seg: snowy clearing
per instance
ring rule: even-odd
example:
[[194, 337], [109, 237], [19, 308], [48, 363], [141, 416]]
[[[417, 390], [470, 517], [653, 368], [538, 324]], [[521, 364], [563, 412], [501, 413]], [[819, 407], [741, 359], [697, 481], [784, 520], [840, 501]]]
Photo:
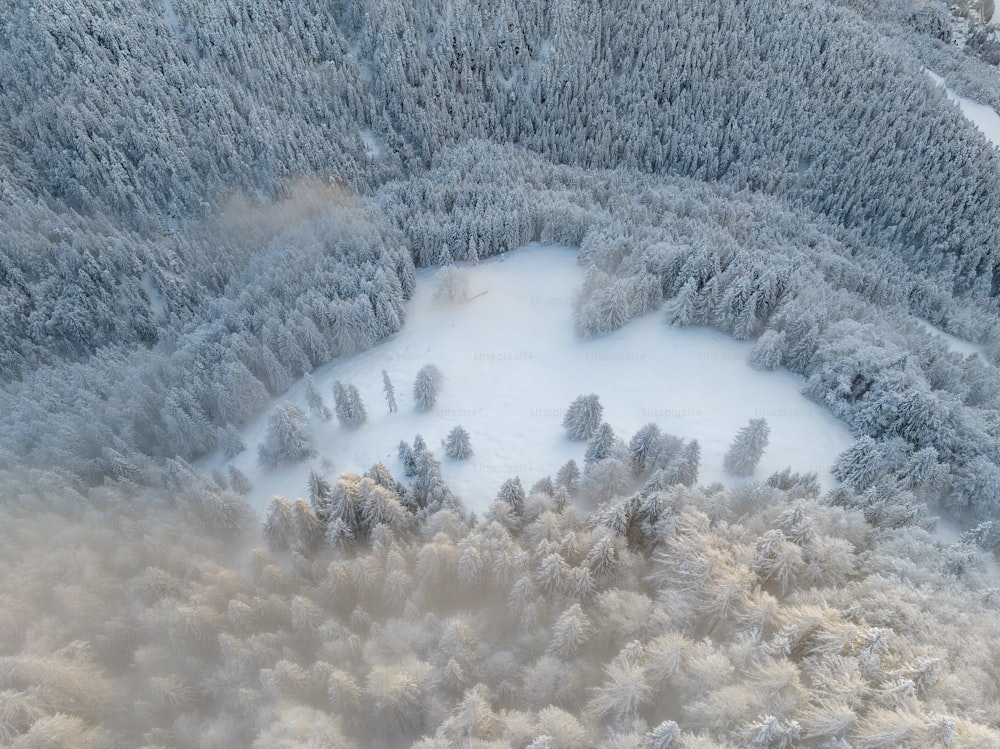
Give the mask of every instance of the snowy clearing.
[[[346, 470], [360, 472], [376, 461], [384, 462], [398, 479], [404, 477], [397, 456], [397, 443], [420, 434], [442, 462], [444, 478], [472, 510], [483, 511], [506, 478], [518, 475], [526, 488], [573, 457], [581, 466], [586, 443], [566, 440], [561, 422], [568, 404], [580, 393], [598, 393], [604, 406], [604, 418], [626, 442], [638, 428], [652, 420], [666, 432], [702, 443], [701, 484], [732, 481], [722, 470], [722, 458], [737, 430], [753, 417], [765, 417], [771, 426], [770, 444], [754, 476], [761, 479], [790, 465], [795, 471], [816, 471], [825, 487], [833, 485], [828, 466], [853, 441], [843, 423], [798, 393], [803, 380], [787, 372], [759, 372], [745, 364], [751, 345], [705, 328], [675, 329], [665, 323], [661, 313], [651, 313], [606, 336], [581, 341], [574, 333], [570, 298], [585, 274], [575, 261], [575, 248], [532, 245], [462, 271], [468, 278], [467, 300], [452, 302], [433, 299], [442, 270], [421, 272], [404, 329], [372, 350], [327, 364], [312, 375], [331, 409], [334, 380], [357, 385], [368, 410], [368, 422], [355, 431], [310, 417], [317, 439], [318, 457], [262, 474], [255, 452], [266, 430], [266, 414], [252, 421], [242, 434], [248, 449], [232, 461], [254, 481], [251, 504], [262, 511], [273, 494], [306, 496], [308, 470], [313, 465], [330, 478]], [[415, 373], [426, 363], [435, 363], [446, 376], [436, 407], [428, 414], [414, 411], [411, 392]], [[468, 429], [475, 455], [463, 463], [444, 458], [440, 440], [457, 424]], [[381, 389], [383, 367], [395, 385], [399, 411], [389, 414]], [[304, 383], [298, 382], [284, 397], [306, 410]], [[205, 468], [223, 465], [218, 458]]]
[[949, 349], [966, 357], [975, 354], [979, 355], [986, 361], [982, 346], [955, 336], [946, 332], [925, 319], [916, 318], [925, 329], [931, 334], [942, 339]]
[[958, 95], [946, 86], [943, 78], [926, 69], [927, 75], [939, 85], [945, 88], [948, 97], [959, 105], [964, 116], [971, 122], [995, 145], [1000, 147], [1000, 117], [994, 109], [970, 99]]

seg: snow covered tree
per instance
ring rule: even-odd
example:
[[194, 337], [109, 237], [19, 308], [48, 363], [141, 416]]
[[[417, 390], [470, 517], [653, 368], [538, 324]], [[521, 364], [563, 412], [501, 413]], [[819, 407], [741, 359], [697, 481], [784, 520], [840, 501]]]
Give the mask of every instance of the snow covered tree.
[[666, 319], [670, 324], [678, 326], [685, 326], [697, 324], [703, 322], [701, 310], [702, 302], [701, 296], [696, 279], [692, 278], [687, 281], [676, 295], [667, 301], [664, 307]]
[[700, 464], [700, 445], [697, 440], [691, 440], [683, 448], [675, 459], [664, 471], [664, 475], [662, 480], [665, 485], [682, 484], [686, 486], [692, 486], [696, 483]]
[[631, 439], [628, 447], [630, 464], [634, 474], [639, 476], [646, 472], [651, 466], [656, 457], [660, 447], [661, 431], [655, 423], [648, 423], [639, 429]]
[[431, 410], [434, 406], [437, 400], [439, 390], [443, 381], [443, 376], [439, 369], [433, 364], [427, 364], [418, 371], [414, 384], [413, 391], [414, 404], [417, 410], [423, 412]]
[[589, 439], [588, 442], [584, 460], [585, 466], [585, 470], [595, 463], [605, 458], [609, 457], [618, 440], [613, 428], [606, 422], [602, 422], [598, 428]]
[[344, 426], [351, 429], [355, 429], [361, 426], [367, 420], [367, 413], [357, 388], [352, 384], [344, 384], [339, 381], [335, 381], [333, 388], [335, 400], [335, 411], [339, 422]]
[[724, 458], [724, 467], [726, 471], [735, 476], [748, 476], [752, 475], [768, 443], [770, 430], [766, 420], [762, 418], [756, 418], [749, 421], [747, 425], [739, 430]]
[[526, 499], [525, 492], [518, 476], [505, 481], [498, 492], [497, 499], [509, 505], [518, 516], [523, 513]]
[[284, 497], [274, 496], [269, 504], [264, 525], [264, 536], [270, 548], [275, 551], [286, 551], [294, 537], [295, 529], [295, 518], [293, 506]]
[[472, 456], [473, 453], [468, 432], [462, 426], [455, 426], [449, 433], [446, 439], [442, 441], [446, 455], [451, 458], [457, 460], [464, 460]]
[[325, 521], [329, 508], [330, 500], [332, 493], [332, 486], [315, 468], [311, 468], [309, 473], [308, 482], [308, 491], [310, 503], [315, 510], [318, 516]]
[[228, 458], [233, 458], [245, 450], [246, 446], [244, 441], [238, 430], [231, 424], [225, 427], [221, 432], [219, 442], [224, 455]]
[[574, 494], [579, 487], [580, 471], [575, 460], [571, 459], [559, 469], [556, 475], [556, 482], [557, 486], [564, 488], [570, 495]]
[[597, 394], [579, 395], [569, 407], [564, 417], [562, 424], [566, 431], [568, 438], [574, 440], [588, 440], [597, 430], [601, 423], [603, 408], [599, 401]]
[[756, 342], [749, 356], [749, 364], [756, 369], [768, 371], [775, 370], [781, 365], [785, 341], [785, 332], [771, 329], [764, 332]]
[[863, 491], [869, 487], [879, 475], [882, 455], [880, 447], [875, 440], [867, 436], [863, 436], [837, 458], [832, 469], [834, 477], [859, 492]]
[[305, 374], [305, 392], [307, 404], [312, 414], [324, 420], [329, 420], [332, 415], [329, 409], [326, 405], [320, 392], [310, 373]]
[[386, 370], [382, 369], [383, 391], [390, 413], [393, 413], [397, 411], [397, 407], [394, 387]]
[[268, 424], [264, 440], [258, 447], [258, 458], [265, 467], [273, 467], [284, 461], [301, 461], [316, 454], [313, 445], [314, 437], [304, 412], [293, 404], [286, 402], [277, 405], [268, 417]]
[[404, 476], [411, 477], [416, 474], [416, 458], [412, 446], [404, 440], [401, 440], [398, 446], [398, 457], [403, 467]]
[[234, 465], [230, 464], [228, 468], [229, 480], [231, 488], [237, 495], [244, 496], [248, 494], [253, 488], [253, 484], [243, 471]]

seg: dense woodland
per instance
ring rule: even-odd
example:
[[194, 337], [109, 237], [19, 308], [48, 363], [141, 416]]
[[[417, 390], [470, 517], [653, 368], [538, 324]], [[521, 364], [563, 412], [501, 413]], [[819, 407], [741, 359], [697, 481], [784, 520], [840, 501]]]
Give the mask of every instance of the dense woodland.
[[[996, 32], [938, 0], [708, 0], [704, 2], [273, 0], [11, 0], [0, 7], [0, 728], [0, 745], [14, 747], [533, 747], [1000, 747], [997, 548], [1000, 544], [1000, 195], [995, 190], [1000, 156], [922, 70], [936, 70], [958, 91], [1000, 106]], [[577, 246], [588, 277], [573, 303], [578, 335], [600, 336], [654, 310], [668, 325], [707, 325], [754, 344], [751, 365], [801, 374], [804, 394], [847, 423], [857, 441], [832, 467], [840, 487], [821, 495], [815, 477], [786, 472], [746, 481], [767, 442], [767, 423], [748, 423], [726, 459], [733, 486], [698, 486], [699, 443], [646, 426], [629, 441], [601, 419], [599, 397], [583, 395], [566, 412], [567, 438], [587, 441], [584, 465], [552, 466], [552, 477], [502, 477], [491, 510], [476, 518], [443, 481], [434, 445], [401, 443], [405, 477], [376, 464], [363, 475], [314, 472], [257, 518], [244, 499], [246, 475], [199, 475], [198, 458], [256, 450], [263, 466], [309, 456], [308, 420], [335, 416], [349, 430], [366, 420], [353, 383], [310, 397], [310, 413], [272, 402], [323, 363], [370, 348], [402, 327], [418, 268], [484, 259], [534, 241]], [[441, 372], [425, 367], [412, 398], [420, 411], [435, 407]], [[269, 434], [261, 445], [244, 445], [239, 427], [270, 406]], [[922, 319], [982, 347], [965, 358], [928, 333]], [[456, 429], [439, 450], [452, 461], [473, 456], [476, 438]], [[945, 511], [962, 527], [956, 543], [935, 536], [935, 516]]]

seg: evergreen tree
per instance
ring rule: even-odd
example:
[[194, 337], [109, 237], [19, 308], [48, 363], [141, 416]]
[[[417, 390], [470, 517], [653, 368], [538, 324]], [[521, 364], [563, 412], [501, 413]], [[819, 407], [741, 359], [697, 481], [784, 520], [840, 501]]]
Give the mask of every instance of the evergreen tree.
[[244, 441], [238, 430], [231, 424], [225, 427], [221, 432], [219, 442], [224, 455], [228, 458], [233, 458], [245, 450], [246, 446]]
[[696, 279], [690, 278], [685, 283], [677, 294], [663, 305], [667, 321], [672, 325], [681, 326], [693, 325], [702, 322], [699, 312], [700, 296]]
[[601, 424], [588, 441], [584, 461], [586, 470], [595, 463], [609, 456], [617, 441], [617, 437], [612, 427], [606, 422], [602, 422]]
[[837, 458], [832, 469], [833, 474], [836, 479], [846, 484], [856, 491], [861, 492], [869, 488], [880, 473], [882, 454], [878, 443], [870, 437], [862, 436], [850, 447]]
[[393, 413], [397, 411], [397, 407], [394, 387], [386, 370], [382, 369], [383, 391], [390, 413]]
[[339, 381], [335, 381], [333, 388], [335, 400], [335, 412], [341, 425], [354, 430], [366, 422], [367, 414], [358, 390], [353, 384], [344, 384]]
[[269, 504], [263, 531], [266, 540], [270, 548], [275, 551], [282, 551], [287, 550], [294, 536], [295, 525], [294, 512], [292, 505], [284, 497], [274, 496]]
[[564, 417], [562, 424], [566, 431], [568, 438], [574, 440], [588, 440], [597, 430], [601, 423], [603, 408], [599, 401], [597, 394], [579, 395], [569, 407]]
[[413, 389], [414, 404], [418, 411], [425, 412], [433, 408], [437, 400], [439, 390], [443, 380], [443, 376], [439, 369], [433, 364], [428, 364], [420, 369], [417, 374]]
[[411, 477], [415, 475], [416, 469], [416, 457], [413, 448], [405, 440], [401, 440], [398, 446], [398, 457], [403, 467], [404, 476]]
[[330, 500], [332, 493], [332, 486], [315, 468], [311, 468], [309, 473], [308, 482], [308, 491], [310, 502], [320, 519], [325, 520], [328, 515]]
[[785, 341], [785, 332], [771, 329], [764, 332], [757, 341], [750, 353], [749, 364], [756, 369], [768, 371], [776, 369], [781, 365]]
[[686, 486], [693, 486], [697, 481], [698, 472], [700, 465], [700, 445], [697, 440], [691, 440], [683, 448], [670, 466], [664, 469], [664, 474], [661, 480], [664, 485], [682, 484]]
[[524, 490], [518, 476], [505, 481], [498, 492], [497, 499], [509, 505], [517, 516], [523, 515], [526, 498]]
[[750, 419], [747, 425], [739, 430], [724, 458], [724, 467], [726, 471], [735, 476], [748, 476], [752, 475], [769, 441], [769, 426], [764, 418]]
[[575, 494], [579, 487], [580, 471], [575, 460], [571, 459], [559, 469], [556, 475], [556, 485], [566, 490], [570, 495]]
[[660, 445], [661, 431], [655, 423], [648, 423], [639, 429], [631, 439], [629, 443], [629, 460], [633, 472], [637, 477], [643, 474], [654, 464]]
[[267, 429], [264, 440], [258, 447], [259, 462], [268, 467], [273, 467], [284, 461], [301, 461], [315, 454], [313, 445], [314, 437], [304, 412], [293, 404], [285, 402], [276, 406], [269, 416]]
[[230, 464], [228, 468], [229, 480], [231, 488], [237, 495], [244, 496], [248, 494], [253, 488], [253, 484], [243, 471], [242, 471], [234, 465]]
[[305, 376], [305, 392], [307, 404], [312, 414], [324, 420], [329, 420], [332, 415], [316, 385], [314, 380], [308, 372]]
[[462, 426], [455, 426], [449, 433], [446, 439], [442, 441], [446, 455], [451, 458], [457, 460], [464, 460], [472, 456], [473, 453], [468, 432]]

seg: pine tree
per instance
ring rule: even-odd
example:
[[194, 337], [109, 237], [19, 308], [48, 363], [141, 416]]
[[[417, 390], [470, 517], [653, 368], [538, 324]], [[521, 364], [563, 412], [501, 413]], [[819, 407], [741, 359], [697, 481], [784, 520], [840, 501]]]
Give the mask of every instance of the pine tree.
[[457, 460], [465, 460], [473, 455], [468, 432], [462, 426], [455, 426], [449, 433], [446, 439], [442, 441], [446, 455], [451, 458]]
[[691, 277], [685, 283], [677, 294], [663, 305], [667, 321], [671, 324], [677, 326], [686, 326], [700, 323], [699, 307], [700, 299], [697, 280]]
[[581, 441], [590, 439], [600, 426], [604, 407], [600, 404], [598, 395], [592, 394], [578, 396], [569, 407], [564, 417], [562, 424], [565, 429], [569, 439]]
[[526, 498], [524, 490], [518, 476], [505, 481], [498, 492], [497, 499], [508, 504], [517, 515], [523, 514]]
[[229, 480], [232, 489], [237, 495], [244, 496], [248, 494], [253, 488], [253, 484], [243, 471], [234, 465], [230, 464], [228, 468]]
[[219, 442], [224, 455], [228, 458], [232, 458], [244, 451], [246, 447], [245, 443], [236, 427], [229, 423], [221, 432]]
[[308, 372], [305, 376], [306, 401], [311, 413], [316, 416], [324, 420], [329, 420], [332, 415], [317, 387], [314, 380]]
[[416, 457], [413, 448], [405, 440], [401, 440], [398, 446], [398, 457], [403, 467], [404, 476], [411, 477], [415, 475], [416, 471]]
[[428, 364], [418, 371], [413, 389], [413, 395], [415, 406], [418, 411], [425, 412], [433, 408], [437, 400], [439, 390], [443, 380], [443, 376], [439, 369], [433, 364]]
[[747, 425], [739, 430], [724, 458], [724, 467], [726, 471], [735, 476], [748, 476], [752, 475], [769, 441], [769, 426], [764, 418], [750, 419]]
[[617, 437], [612, 427], [606, 422], [602, 422], [598, 428], [588, 441], [587, 447], [584, 460], [585, 466], [585, 470], [597, 462], [606, 458], [609, 456], [617, 441]]
[[266, 540], [270, 548], [274, 551], [283, 551], [288, 549], [294, 534], [295, 523], [293, 507], [284, 497], [274, 496], [269, 505], [263, 531]]
[[648, 423], [639, 429], [629, 442], [629, 459], [633, 473], [637, 476], [644, 474], [653, 464], [659, 450], [661, 431], [655, 423]]
[[749, 356], [749, 364], [756, 369], [768, 371], [776, 369], [781, 365], [785, 341], [785, 335], [783, 331], [777, 331], [772, 329], [764, 332], [756, 342]]
[[293, 404], [285, 402], [277, 405], [269, 416], [267, 429], [264, 441], [258, 446], [258, 455], [261, 463], [268, 467], [273, 467], [286, 460], [295, 461], [303, 460], [315, 454], [313, 446], [313, 434], [303, 411]]
[[856, 491], [860, 492], [870, 487], [880, 473], [881, 460], [882, 456], [878, 443], [870, 437], [863, 436], [837, 458], [832, 469], [833, 474], [836, 479], [848, 485]]
[[397, 411], [397, 407], [394, 387], [386, 370], [382, 369], [383, 391], [391, 414]]
[[311, 468], [309, 473], [308, 482], [308, 490], [310, 502], [319, 517], [324, 521], [328, 515], [330, 500], [332, 493], [332, 486], [315, 468]]
[[696, 483], [700, 464], [700, 445], [697, 440], [693, 440], [686, 444], [672, 464], [665, 469], [662, 481], [665, 485], [682, 484], [686, 486], [692, 486]]
[[575, 494], [579, 487], [580, 471], [575, 460], [571, 459], [560, 468], [556, 475], [556, 485], [565, 489], [570, 495]]
[[341, 425], [351, 429], [359, 428], [366, 420], [367, 414], [358, 390], [353, 384], [344, 384], [336, 380], [333, 387], [335, 400], [335, 411]]

